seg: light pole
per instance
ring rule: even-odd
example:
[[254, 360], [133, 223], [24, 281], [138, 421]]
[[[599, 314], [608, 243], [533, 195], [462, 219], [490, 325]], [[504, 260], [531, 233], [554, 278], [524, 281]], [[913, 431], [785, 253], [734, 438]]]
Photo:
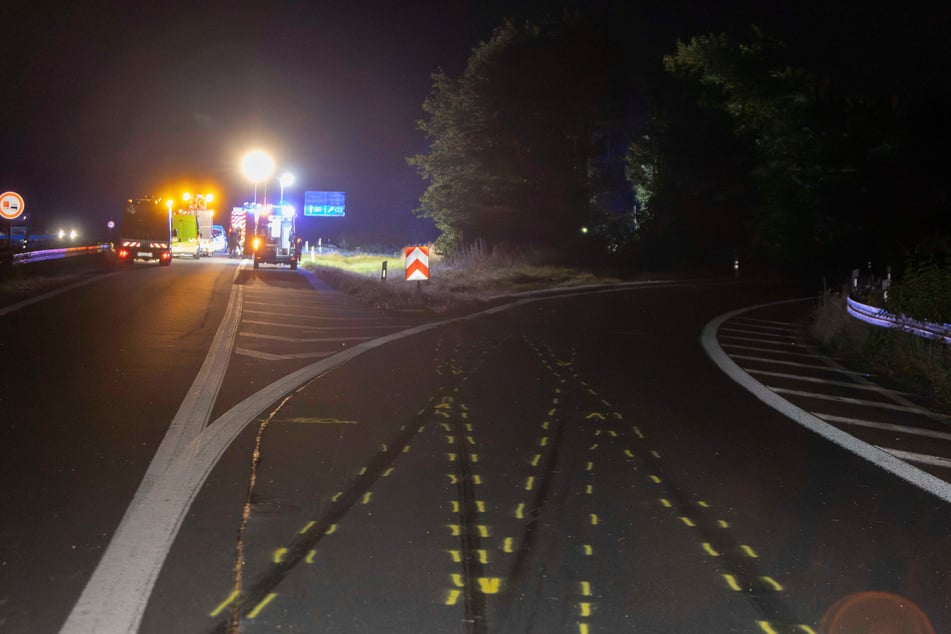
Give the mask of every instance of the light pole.
[[280, 202], [283, 206], [284, 198], [284, 192], [285, 188], [290, 186], [294, 184], [295, 179], [294, 175], [288, 172], [285, 172], [280, 176], [279, 181], [281, 189]]
[[265, 186], [265, 205], [266, 203], [266, 185], [274, 170], [274, 162], [270, 155], [265, 152], [258, 150], [247, 153], [243, 158], [241, 165], [243, 174], [254, 183], [254, 204], [257, 209], [257, 183], [264, 180]]

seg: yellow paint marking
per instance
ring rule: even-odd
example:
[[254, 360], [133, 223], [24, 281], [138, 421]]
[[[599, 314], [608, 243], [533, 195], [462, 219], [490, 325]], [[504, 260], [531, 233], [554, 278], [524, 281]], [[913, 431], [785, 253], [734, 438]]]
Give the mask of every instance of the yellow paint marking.
[[337, 524], [331, 524], [330, 526], [325, 533], [325, 535], [330, 535], [336, 532], [337, 526]]
[[525, 490], [530, 491], [532, 490], [534, 482], [534, 476], [529, 476], [526, 481], [524, 488]]
[[592, 471], [594, 467], [594, 463], [590, 461], [587, 463], [586, 470], [587, 471]]
[[368, 469], [364, 466], [359, 470], [358, 475], [362, 476], [366, 474], [367, 470]]
[[478, 581], [481, 591], [485, 594], [498, 594], [501, 584], [501, 578], [491, 577], [479, 577]]
[[656, 484], [659, 484], [663, 481], [656, 475], [650, 475], [650, 479]]
[[594, 436], [599, 436], [601, 435], [603, 430], [599, 428], [600, 429], [595, 430]]
[[590, 634], [589, 629], [589, 627], [587, 623], [578, 623], [579, 629], [579, 634]]
[[630, 449], [625, 449], [624, 452], [625, 455], [630, 458], [634, 458], [635, 457], [633, 453]]
[[725, 574], [723, 576], [727, 583], [731, 589], [738, 592], [742, 591], [742, 589], [737, 582], [737, 581], [733, 575]]
[[460, 505], [458, 501], [454, 500], [450, 502], [452, 506], [452, 510], [451, 512], [455, 513], [459, 513], [460, 511]]
[[381, 451], [385, 453], [388, 451], [388, 445], [385, 443], [381, 443]]
[[587, 485], [585, 491], [587, 495], [592, 495], [593, 493], [593, 485], [589, 485], [591, 484]]
[[546, 436], [542, 436], [539, 441], [539, 445], [543, 447], [547, 445], [548, 441], [548, 437]]
[[450, 435], [447, 435], [446, 437], [449, 444], [454, 444], [455, 442], [455, 440], [454, 436]]
[[403, 448], [402, 453], [408, 453], [410, 450], [412, 445], [408, 444]]
[[654, 458], [659, 459], [661, 458], [660, 454], [655, 450], [651, 450], [651, 454]]
[[589, 450], [594, 450], [598, 448], [598, 443], [593, 443], [589, 448]]
[[299, 534], [304, 534], [310, 530], [316, 523], [316, 521], [309, 521], [299, 532]]
[[612, 415], [615, 419], [619, 420], [623, 420], [623, 419], [622, 415], [618, 412], [613, 412]]
[[605, 416], [602, 414], [598, 412], [592, 412], [587, 415], [586, 420], [598, 419], [599, 420], [605, 420]]
[[454, 563], [461, 563], [462, 559], [461, 558], [461, 552], [458, 550], [448, 550], [447, 552], [449, 553]]
[[487, 551], [483, 549], [477, 549], [475, 552], [478, 554], [479, 560], [481, 564], [485, 565], [489, 564], [488, 559]]
[[459, 590], [450, 590], [447, 597], [445, 601], [445, 605], [450, 606], [455, 606], [461, 593]]
[[458, 483], [458, 479], [456, 475], [454, 474], [447, 474], [450, 480], [450, 484], [456, 484]]
[[463, 420], [468, 420], [468, 414], [466, 411], [462, 411], [461, 413], [460, 411], [460, 415]]
[[691, 527], [696, 527], [695, 523], [691, 521], [688, 517], [683, 516], [679, 518], [681, 519], [681, 520], [686, 526]]
[[447, 525], [450, 529], [452, 537], [453, 536], [460, 536], [461, 534], [461, 526], [457, 524], [449, 524], [451, 525]]
[[503, 542], [503, 552], [508, 553], [513, 553], [513, 538], [510, 537], [506, 537]]
[[768, 621], [757, 621], [757, 624], [762, 631], [766, 634], [778, 634], [777, 630], [774, 629]]
[[209, 613], [209, 616], [214, 617], [218, 616], [225, 608], [229, 605], [239, 596], [239, 590], [235, 590], [230, 593], [228, 597], [216, 607], [213, 611]]
[[591, 604], [588, 602], [582, 602], [579, 604], [580, 612], [580, 617], [587, 617], [591, 616]]
[[473, 430], [473, 425], [470, 423], [466, 423], [465, 426], [466, 430], [470, 432], [474, 431]]
[[440, 425], [443, 429], [444, 431], [449, 432], [451, 431], [451, 427], [446, 423], [440, 423]]
[[308, 564], [313, 564], [316, 555], [316, 551], [317, 550], [313, 549], [308, 552], [308, 554], [305, 559], [305, 563]]
[[801, 624], [797, 626], [797, 628], [809, 634], [818, 634], [810, 626], [803, 624]]
[[489, 527], [485, 525], [479, 525], [478, 527], [480, 535], [480, 537], [486, 538], [490, 537]]
[[580, 587], [580, 592], [582, 596], [592, 596], [591, 590], [591, 586], [590, 582], [584, 581], [579, 583]]
[[418, 427], [418, 433], [422, 433], [425, 429], [425, 426], [422, 425]]
[[550, 428], [550, 421], [545, 420], [541, 425], [542, 429], [547, 430]]
[[604, 399], [601, 400], [602, 404], [603, 404], [608, 407], [611, 407], [611, 403], [607, 401]]
[[449, 461], [451, 462], [455, 462], [457, 457], [458, 456], [454, 453], [449, 453], [448, 456]]
[[477, 512], [481, 513], [485, 513], [486, 511], [485, 501], [476, 501], [475, 504], [476, 504]]
[[473, 474], [472, 476], [472, 480], [474, 484], [478, 485], [482, 484], [481, 476], [478, 474]]
[[338, 492], [331, 498], [333, 503], [334, 502], [335, 502], [342, 496], [343, 492], [341, 491], [342, 492]]
[[550, 409], [547, 415], [550, 417], [553, 417], [556, 412], [556, 408], [551, 408], [553, 409]]
[[714, 557], [719, 557], [720, 553], [714, 549], [710, 543], [703, 543], [703, 549], [710, 555]]
[[525, 505], [524, 503], [520, 503], [517, 507], [515, 511], [515, 515], [516, 519], [524, 519], [524, 509]]
[[597, 396], [599, 394], [594, 389], [590, 389], [589, 387], [588, 392], [589, 394], [593, 396]]
[[479, 455], [477, 454], [470, 454], [470, 461], [473, 463], [478, 463], [479, 461]]
[[640, 439], [644, 439], [644, 435], [639, 428], [635, 426], [634, 428], [633, 426], [633, 430], [636, 436]]
[[451, 574], [451, 579], [454, 586], [458, 588], [464, 588], [464, 583], [462, 577], [462, 575], [457, 573]]
[[288, 551], [287, 547], [283, 547], [275, 550], [272, 559], [273, 563], [277, 564], [281, 563], [281, 562]]
[[277, 595], [277, 593], [270, 593], [250, 612], [248, 613], [247, 618], [252, 619], [256, 618], [260, 613]]
[[724, 520], [720, 519], [722, 520], [717, 520], [717, 523], [718, 527], [723, 528], [729, 528], [729, 523]]
[[537, 467], [541, 458], [541, 454], [535, 454], [531, 461], [531, 464], [533, 467]]
[[753, 548], [747, 545], [741, 545], [740, 547], [747, 556], [751, 558], [758, 558], [757, 553], [753, 549]]
[[593, 548], [591, 545], [585, 544], [584, 546], [583, 544], [583, 549], [585, 556], [592, 556], [593, 554]]
[[361, 504], [365, 505], [369, 503], [371, 501], [372, 493], [370, 492], [366, 492], [362, 500]]
[[590, 521], [592, 525], [598, 525], [599, 521], [598, 515], [593, 513], [588, 517], [590, 517]]
[[451, 402], [449, 402], [443, 401], [436, 405], [435, 409], [439, 410], [446, 409], [451, 409]]
[[394, 467], [389, 467], [384, 471], [382, 475], [383, 477], [387, 477], [394, 471]]
[[471, 436], [466, 436], [466, 440], [472, 445], [476, 445], [476, 443], [473, 437]]
[[666, 499], [660, 498], [662, 499], [659, 499], [660, 503], [666, 508], [672, 508], [672, 505], [670, 501]]
[[702, 500], [697, 502], [698, 505], [703, 508], [709, 508], [709, 504], [706, 502]]
[[771, 587], [775, 591], [782, 591], [783, 587], [775, 580], [771, 577], [767, 576], [761, 576], [760, 579]]
[[553, 398], [552, 401], [553, 404], [556, 405], [559, 403], [559, 399], [557, 398]]
[[609, 430], [609, 435], [615, 438], [619, 436], [618, 435], [616, 431], [614, 430]]

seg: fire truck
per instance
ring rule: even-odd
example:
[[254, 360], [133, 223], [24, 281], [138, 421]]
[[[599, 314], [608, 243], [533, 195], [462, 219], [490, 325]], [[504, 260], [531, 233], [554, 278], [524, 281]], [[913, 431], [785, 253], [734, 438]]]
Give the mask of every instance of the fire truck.
[[160, 198], [143, 197], [134, 199], [128, 199], [122, 218], [118, 233], [117, 252], [118, 262], [129, 263], [137, 259], [158, 261], [161, 266], [168, 266], [172, 260], [171, 247], [171, 211]]
[[253, 268], [258, 269], [261, 263], [287, 265], [293, 270], [297, 269], [302, 249], [301, 240], [296, 231], [296, 213], [294, 207], [288, 204], [264, 205], [253, 205], [247, 204], [242, 208], [234, 208], [232, 214], [232, 231], [243, 235], [243, 255], [253, 259]]

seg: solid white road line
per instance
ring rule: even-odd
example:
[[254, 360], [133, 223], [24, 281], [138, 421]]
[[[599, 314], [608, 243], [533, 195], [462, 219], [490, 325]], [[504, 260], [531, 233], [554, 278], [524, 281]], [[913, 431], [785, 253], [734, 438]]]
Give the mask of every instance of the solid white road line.
[[951, 459], [940, 457], [910, 452], [879, 446], [878, 448], [891, 454], [901, 459], [928, 465], [946, 468], [951, 468]]
[[815, 298], [804, 298], [747, 307], [724, 314], [707, 323], [701, 335], [701, 344], [708, 355], [728, 376], [766, 404], [804, 427], [841, 447], [947, 502], [951, 502], [951, 484], [917, 468], [889, 453], [875, 446], [860, 440], [796, 406], [754, 379], [732, 360], [723, 350], [717, 341], [717, 330], [723, 322], [749, 311], [765, 307], [812, 300]]

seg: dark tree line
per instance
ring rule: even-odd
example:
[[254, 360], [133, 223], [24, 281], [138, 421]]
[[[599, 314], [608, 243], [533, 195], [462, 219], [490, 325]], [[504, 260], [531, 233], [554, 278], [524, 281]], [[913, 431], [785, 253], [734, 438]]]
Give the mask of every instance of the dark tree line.
[[[785, 269], [802, 271], [856, 264], [865, 260], [896, 261], [919, 245], [951, 233], [947, 183], [948, 91], [943, 39], [932, 38], [912, 51], [935, 56], [919, 60], [904, 52], [903, 41], [914, 36], [914, 18], [893, 27], [894, 41], [866, 53], [865, 31], [853, 26], [855, 14], [842, 13], [821, 27], [841, 36], [838, 52], [829, 41], [819, 47], [792, 29], [782, 38], [753, 27], [744, 38], [714, 33], [671, 42], [665, 55], [633, 57], [635, 35], [608, 37], [576, 14], [520, 26], [508, 21], [472, 51], [465, 73], [456, 78], [437, 71], [420, 126], [430, 143], [429, 152], [409, 159], [429, 184], [416, 213], [433, 219], [443, 233], [439, 245], [450, 250], [475, 239], [635, 258], [646, 266], [724, 266], [738, 256]], [[902, 65], [932, 63], [934, 73], [916, 66], [901, 74]]]

